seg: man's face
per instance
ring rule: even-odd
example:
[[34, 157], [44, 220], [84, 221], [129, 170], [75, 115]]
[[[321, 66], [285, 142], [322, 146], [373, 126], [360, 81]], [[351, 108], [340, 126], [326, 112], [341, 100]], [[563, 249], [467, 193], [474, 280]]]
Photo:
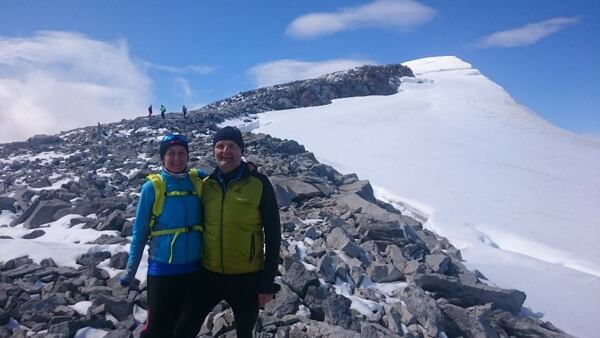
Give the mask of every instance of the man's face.
[[214, 151], [218, 166], [223, 173], [227, 173], [239, 166], [241, 162], [242, 152], [240, 148], [234, 141], [228, 140], [220, 140], [215, 144]]
[[178, 145], [174, 145], [169, 148], [165, 154], [163, 160], [164, 167], [171, 173], [179, 173], [184, 172], [187, 166], [188, 158], [188, 154], [184, 146]]

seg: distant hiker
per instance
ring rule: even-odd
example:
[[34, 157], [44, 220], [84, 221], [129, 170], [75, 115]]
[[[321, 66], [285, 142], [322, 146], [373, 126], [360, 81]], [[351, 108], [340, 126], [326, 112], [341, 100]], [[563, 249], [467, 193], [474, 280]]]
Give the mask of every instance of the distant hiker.
[[104, 131], [100, 122], [98, 122], [97, 125], [97, 132], [98, 136], [103, 136], [107, 137], [108, 135], [108, 133], [105, 129]]
[[159, 150], [163, 165], [160, 172], [148, 176], [148, 180], [142, 187], [137, 209], [126, 270], [120, 278], [120, 285], [127, 286], [133, 281], [141, 260], [145, 245], [149, 240], [147, 280], [148, 304], [148, 316], [146, 325], [139, 337], [173, 337], [172, 332], [178, 317], [181, 313], [188, 288], [200, 263], [202, 246], [203, 207], [200, 201], [204, 172], [187, 168], [189, 158], [188, 139], [185, 135], [174, 133], [163, 137]]
[[182, 107], [183, 118], [185, 119], [187, 114], [187, 108], [184, 104]]
[[165, 119], [165, 115], [166, 109], [164, 106], [164, 105], [161, 104], [160, 111], [162, 120], [163, 119]]
[[175, 328], [174, 337], [195, 337], [208, 313], [223, 299], [231, 306], [234, 315], [237, 334], [240, 338], [253, 337], [254, 330], [260, 307], [271, 301], [279, 286], [273, 282], [277, 272], [281, 237], [279, 210], [273, 187], [266, 176], [250, 170], [248, 164], [241, 160], [244, 149], [244, 142], [239, 128], [225, 127], [216, 132], [213, 137], [213, 149], [217, 165], [212, 174], [203, 181], [202, 200], [205, 214], [202, 265], [197, 273], [186, 302], [186, 307]]
[[4, 176], [2, 182], [3, 180], [3, 191], [6, 192], [7, 192], [14, 181], [14, 179], [13, 178], [9, 176]]

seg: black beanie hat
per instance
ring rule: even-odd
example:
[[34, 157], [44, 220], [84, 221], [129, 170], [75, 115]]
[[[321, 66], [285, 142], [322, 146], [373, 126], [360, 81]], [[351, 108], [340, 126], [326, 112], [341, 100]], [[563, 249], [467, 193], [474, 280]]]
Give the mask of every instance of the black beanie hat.
[[234, 142], [240, 147], [242, 154], [244, 151], [244, 143], [241, 132], [237, 127], [226, 126], [216, 132], [213, 136], [213, 149], [218, 141], [225, 140], [229, 140]]
[[181, 134], [167, 134], [163, 139], [160, 144], [159, 153], [160, 151], [160, 156], [161, 160], [164, 160], [164, 157], [169, 148], [176, 145], [180, 145], [184, 147], [187, 153], [189, 154], [188, 142], [186, 136]]

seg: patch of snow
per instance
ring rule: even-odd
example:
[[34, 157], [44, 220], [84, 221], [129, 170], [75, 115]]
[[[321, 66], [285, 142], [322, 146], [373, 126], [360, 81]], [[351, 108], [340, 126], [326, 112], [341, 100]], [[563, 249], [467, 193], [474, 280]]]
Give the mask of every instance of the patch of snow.
[[81, 301], [77, 303], [69, 306], [72, 308], [80, 314], [82, 315], [86, 315], [88, 311], [88, 309], [92, 306], [92, 302], [90, 301]]
[[89, 327], [85, 327], [83, 328], [78, 330], [75, 335], [74, 338], [101, 338], [107, 335], [108, 331], [100, 329]]

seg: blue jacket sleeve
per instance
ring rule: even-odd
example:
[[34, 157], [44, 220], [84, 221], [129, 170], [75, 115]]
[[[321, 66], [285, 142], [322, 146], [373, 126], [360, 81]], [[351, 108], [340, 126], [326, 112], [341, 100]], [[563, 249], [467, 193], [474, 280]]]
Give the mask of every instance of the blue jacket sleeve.
[[133, 235], [129, 251], [129, 255], [126, 269], [124, 274], [121, 279], [123, 283], [121, 284], [129, 284], [134, 278], [140, 263], [146, 243], [147, 243], [149, 235], [149, 224], [151, 217], [151, 211], [154, 203], [155, 195], [154, 188], [151, 182], [146, 182], [142, 187], [139, 201], [136, 213], [136, 218], [133, 227]]

